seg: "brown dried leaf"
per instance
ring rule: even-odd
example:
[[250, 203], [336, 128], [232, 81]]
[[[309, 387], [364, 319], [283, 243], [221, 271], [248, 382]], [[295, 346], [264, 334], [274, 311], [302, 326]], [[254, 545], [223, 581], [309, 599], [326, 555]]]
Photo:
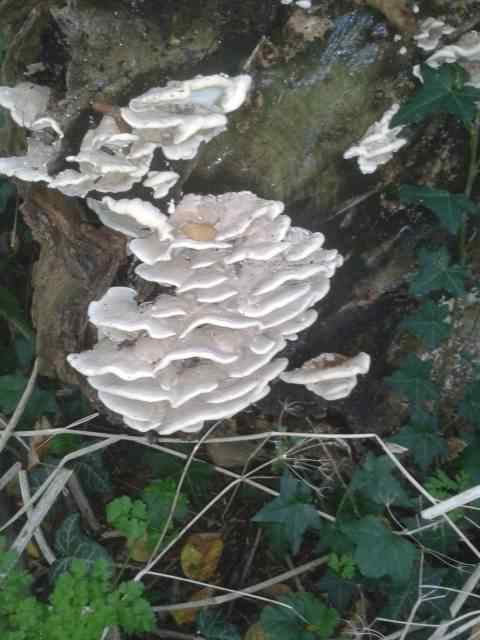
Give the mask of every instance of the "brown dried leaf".
[[[52, 438], [38, 435], [32, 438], [30, 442], [30, 447], [28, 455], [28, 470], [30, 470], [39, 464], [42, 459], [48, 455], [48, 444]], [[43, 416], [35, 424], [35, 430], [42, 430], [53, 427], [47, 417]]]
[[[184, 625], [193, 624], [194, 621], [199, 610], [198, 608], [193, 607], [191, 608], [172, 611], [171, 614], [175, 621], [177, 625], [181, 626]], [[213, 594], [213, 590], [210, 588], [204, 588], [192, 594], [191, 599], [192, 603], [205, 599], [210, 598]]]
[[206, 448], [209, 457], [215, 465], [227, 468], [242, 467], [248, 462], [257, 449], [259, 443], [245, 442], [225, 442], [223, 443], [208, 443]]
[[414, 14], [405, 0], [354, 0], [358, 4], [365, 4], [383, 13], [388, 21], [397, 29], [402, 32], [412, 34], [416, 32], [417, 28], [416, 19]]
[[190, 535], [181, 551], [181, 566], [185, 576], [195, 580], [205, 581], [213, 577], [216, 572], [223, 549], [224, 545], [223, 540], [220, 534], [212, 533], [201, 533]]

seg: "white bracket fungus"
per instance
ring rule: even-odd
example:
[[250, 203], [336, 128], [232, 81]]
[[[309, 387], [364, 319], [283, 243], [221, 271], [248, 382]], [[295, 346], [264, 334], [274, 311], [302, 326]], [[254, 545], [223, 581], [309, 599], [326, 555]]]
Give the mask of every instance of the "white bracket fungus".
[[[471, 31], [466, 33], [459, 39], [457, 43], [442, 47], [436, 51], [426, 60], [426, 64], [436, 69], [446, 63], [457, 63], [463, 66], [470, 75], [469, 85], [480, 89], [480, 34], [476, 31]], [[422, 81], [421, 72], [417, 66], [414, 71], [415, 75]]]
[[117, 120], [109, 115], [105, 115], [98, 126], [87, 131], [77, 154], [66, 157], [67, 162], [77, 163], [78, 168], [68, 168], [55, 175], [49, 175], [47, 165], [59, 152], [58, 140], [50, 144], [35, 136], [43, 129], [51, 128], [62, 138], [62, 132], [57, 122], [46, 114], [51, 89], [23, 81], [15, 87], [0, 87], [0, 104], [9, 110], [14, 121], [32, 132], [28, 139], [28, 155], [0, 160], [0, 173], [28, 181], [42, 181], [69, 196], [85, 197], [92, 190], [105, 193], [117, 193], [127, 191], [135, 184], [143, 180], [146, 187], [153, 189], [155, 199], [164, 197], [180, 177], [173, 171], [149, 171], [156, 148], [161, 148], [168, 159], [192, 159], [203, 141], [208, 141], [226, 129], [228, 120], [226, 114], [239, 108], [246, 98], [251, 82], [250, 75], [241, 75], [231, 78], [226, 75], [217, 74], [180, 82], [170, 82], [164, 87], [151, 89], [144, 94], [130, 101], [129, 107], [121, 110], [125, 124], [132, 127], [131, 133], [120, 130]]
[[[343, 261], [337, 251], [323, 249], [324, 235], [291, 226], [290, 218], [283, 214], [283, 203], [260, 199], [249, 191], [215, 196], [186, 195], [178, 204], [170, 216], [163, 215], [155, 206], [140, 200], [116, 200], [106, 197], [100, 202], [91, 199], [87, 202], [100, 216], [104, 223], [133, 237], [129, 244], [130, 251], [142, 262], [135, 270], [142, 278], [173, 289], [146, 303], [137, 304], [135, 290], [115, 286], [100, 300], [89, 304], [89, 319], [99, 329], [99, 341], [92, 350], [68, 356], [69, 363], [87, 377], [105, 405], [122, 416], [128, 426], [141, 431], [155, 430], [167, 434], [178, 430], [199, 431], [205, 421], [229, 417], [267, 395], [271, 381], [280, 376], [289, 363], [286, 359], [276, 357], [286, 344], [315, 321], [317, 314], [312, 307], [329, 292], [331, 278]], [[344, 397], [354, 387], [355, 372], [365, 371], [365, 363], [353, 362], [339, 371], [331, 394], [321, 391], [324, 397]]]
[[337, 400], [347, 397], [356, 385], [358, 375], [368, 373], [370, 366], [370, 356], [362, 352], [351, 358], [336, 353], [325, 353], [304, 363], [301, 368], [284, 373], [279, 377], [286, 382], [305, 385], [311, 391], [328, 401]]
[[9, 110], [12, 118], [19, 126], [35, 131], [39, 131], [43, 129], [50, 128], [54, 130], [60, 138], [63, 137], [63, 133], [57, 122], [53, 118], [46, 116], [47, 106], [50, 99], [51, 92], [48, 87], [41, 86], [28, 82], [23, 82], [12, 88], [8, 87], [0, 87], [0, 105]]
[[426, 51], [432, 51], [438, 47], [441, 39], [444, 35], [449, 35], [456, 30], [443, 21], [432, 17], [429, 17], [421, 22], [419, 26], [419, 32], [413, 37], [418, 47]]
[[349, 159], [357, 157], [360, 170], [365, 174], [370, 174], [376, 171], [379, 165], [385, 164], [392, 158], [394, 153], [404, 146], [407, 142], [407, 139], [398, 137], [404, 126], [398, 126], [390, 129], [391, 120], [401, 107], [395, 103], [382, 117], [379, 121], [370, 126], [363, 138], [358, 143], [347, 150], [344, 154], [344, 159]]
[[[159, 285], [159, 293], [150, 301], [139, 303], [134, 289], [115, 286], [89, 305], [89, 320], [98, 328], [98, 342], [91, 350], [67, 356], [70, 364], [86, 377], [106, 407], [123, 416], [125, 424], [140, 431], [154, 430], [166, 434], [181, 430], [193, 433], [201, 429], [205, 421], [228, 418], [269, 394], [270, 383], [279, 377], [294, 383], [306, 384], [312, 391], [329, 400], [347, 396], [355, 384], [357, 374], [367, 372], [370, 360], [365, 354], [331, 365], [329, 353], [315, 359], [296, 372], [284, 373], [289, 360], [277, 356], [296, 335], [313, 324], [318, 316], [313, 307], [329, 292], [330, 280], [343, 260], [336, 250], [324, 250], [324, 235], [292, 226], [281, 202], [264, 200], [247, 191], [220, 195], [187, 195], [165, 215], [156, 205], [138, 198], [86, 200], [105, 225], [130, 237], [129, 250], [140, 261], [135, 270], [141, 278]], [[173, 171], [149, 171], [155, 150], [160, 147], [168, 159], [193, 159], [203, 141], [208, 141], [226, 128], [228, 114], [244, 102], [252, 80], [247, 74], [231, 78], [222, 74], [169, 83], [165, 87], [152, 89], [135, 99], [120, 113], [132, 131], [121, 130], [117, 118], [105, 114], [98, 126], [87, 131], [77, 153], [65, 159], [78, 165], [51, 176], [46, 167], [59, 151], [59, 143], [41, 137], [41, 129], [51, 127], [60, 137], [62, 133], [56, 122], [45, 114], [51, 91], [25, 82], [12, 89], [0, 86], [0, 104], [9, 109], [15, 122], [30, 129], [27, 156], [0, 159], [0, 172], [31, 182], [40, 180], [68, 195], [84, 197], [92, 190], [108, 193], [124, 192], [140, 181], [158, 198], [164, 197], [180, 177]], [[396, 139], [397, 129], [388, 132], [389, 115], [372, 128], [359, 148], [361, 166], [374, 167], [405, 142]], [[310, 2], [295, 2], [302, 7]]]
[[210, 76], [201, 76], [182, 82], [170, 82], [164, 87], [151, 89], [144, 94], [130, 101], [129, 106], [121, 110], [122, 118], [131, 126], [133, 131], [141, 140], [161, 147], [166, 157], [173, 160], [184, 159], [192, 159], [196, 154], [201, 143], [209, 140], [225, 130], [228, 121], [226, 114], [239, 108], [245, 100], [251, 84], [251, 76], [241, 75], [231, 78], [226, 75], [219, 74]]

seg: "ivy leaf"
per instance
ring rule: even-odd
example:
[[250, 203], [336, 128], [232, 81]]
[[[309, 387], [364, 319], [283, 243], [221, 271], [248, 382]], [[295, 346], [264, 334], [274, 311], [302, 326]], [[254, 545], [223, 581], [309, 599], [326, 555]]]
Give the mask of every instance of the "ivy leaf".
[[375, 502], [387, 505], [394, 503], [405, 506], [410, 505], [410, 499], [398, 480], [393, 475], [394, 466], [388, 456], [375, 456], [369, 453], [361, 468], [356, 470], [352, 477], [351, 488], [356, 491], [361, 491], [369, 498]]
[[235, 626], [226, 622], [222, 614], [218, 611], [210, 611], [202, 609], [196, 618], [197, 633], [204, 637], [207, 640], [242, 640], [239, 632]]
[[415, 313], [401, 322], [400, 327], [404, 328], [422, 340], [423, 344], [429, 349], [434, 349], [444, 340], [449, 337], [451, 331], [451, 327], [447, 320], [449, 316], [449, 310], [447, 305], [443, 304], [435, 304], [432, 300], [428, 299], [421, 305]]
[[336, 609], [342, 613], [349, 607], [355, 595], [358, 591], [356, 585], [352, 580], [344, 578], [333, 571], [327, 570], [317, 583], [317, 587], [322, 594], [324, 593], [328, 596], [328, 600]]
[[66, 556], [71, 555], [72, 551], [79, 545], [84, 535], [81, 530], [80, 523], [80, 515], [76, 513], [66, 517], [58, 529], [55, 536], [55, 550], [59, 555]]
[[416, 274], [409, 288], [411, 294], [417, 296], [422, 296], [437, 290], [445, 290], [453, 296], [459, 296], [465, 293], [464, 283], [467, 273], [466, 269], [462, 266], [458, 264], [450, 265], [450, 256], [447, 247], [441, 247], [435, 250], [421, 249], [418, 253], [419, 270]]
[[476, 102], [480, 101], [480, 90], [469, 86], [465, 86], [465, 81], [469, 78], [466, 72], [459, 64], [445, 64], [436, 69], [431, 68], [428, 64], [422, 64], [421, 69], [423, 84], [407, 102], [403, 104], [392, 120], [391, 127], [397, 126], [420, 121], [430, 114], [440, 112], [449, 113], [458, 119], [467, 126], [471, 124], [475, 117], [477, 112]]
[[[387, 597], [387, 602], [379, 614], [383, 617], [397, 619], [401, 619], [409, 614], [419, 597], [419, 580], [423, 579], [423, 584], [427, 584], [442, 585], [448, 570], [425, 566], [420, 575], [420, 564], [415, 562], [408, 580], [402, 583], [397, 583], [390, 585], [384, 590]], [[422, 621], [426, 622], [434, 618], [443, 613], [445, 605], [444, 598], [439, 600], [433, 599], [430, 600], [426, 599], [422, 606]]]
[[457, 234], [464, 221], [465, 214], [478, 214], [479, 210], [478, 206], [463, 194], [453, 194], [448, 191], [431, 188], [427, 186], [405, 185], [401, 185], [399, 190], [400, 200], [403, 204], [420, 204], [431, 210], [438, 218], [442, 226], [446, 228], [452, 234]]
[[385, 379], [387, 383], [396, 390], [404, 394], [411, 402], [417, 406], [427, 401], [435, 401], [438, 397], [438, 388], [431, 382], [430, 377], [432, 367], [432, 363], [423, 361], [414, 354], [409, 354], [402, 362], [400, 368], [391, 375]]
[[463, 398], [459, 405], [459, 414], [475, 426], [480, 427], [480, 381], [479, 380], [466, 384]]
[[419, 410], [415, 413], [408, 424], [402, 427], [398, 433], [390, 441], [398, 444], [407, 448], [412, 458], [419, 468], [424, 471], [430, 467], [434, 460], [446, 457], [448, 453], [448, 447], [446, 442], [440, 432], [437, 417], [427, 412]]
[[403, 582], [407, 580], [411, 572], [413, 564], [418, 556], [415, 546], [407, 540], [395, 534], [386, 526], [382, 520], [373, 516], [367, 516], [358, 521], [342, 524], [342, 530], [355, 543], [354, 559], [363, 575], [368, 578], [380, 578], [387, 575], [395, 582]]
[[99, 560], [104, 561], [107, 569], [111, 572], [112, 561], [110, 556], [106, 550], [99, 544], [92, 540], [82, 532], [80, 525], [80, 515], [77, 512], [66, 517], [56, 532], [55, 541], [55, 551], [59, 557], [50, 568], [49, 573], [49, 578], [51, 582], [55, 582], [60, 575], [70, 570], [72, 563], [76, 560], [83, 560], [86, 564], [87, 568], [91, 568]]
[[84, 489], [94, 494], [109, 494], [112, 490], [110, 475], [103, 462], [103, 458], [102, 453], [97, 451], [84, 456], [76, 461], [72, 467], [76, 473]]
[[269, 637], [279, 640], [316, 640], [329, 638], [340, 620], [336, 610], [325, 605], [311, 593], [303, 592], [284, 596], [280, 599], [283, 603], [289, 605], [289, 608], [281, 606], [269, 606], [262, 610], [260, 621], [263, 629]]
[[280, 482], [280, 494], [261, 509], [253, 518], [253, 522], [268, 523], [278, 523], [284, 527], [294, 556], [299, 551], [305, 531], [310, 527], [318, 528], [320, 524], [320, 518], [315, 508], [311, 503], [312, 497], [310, 489], [302, 482], [284, 475]]

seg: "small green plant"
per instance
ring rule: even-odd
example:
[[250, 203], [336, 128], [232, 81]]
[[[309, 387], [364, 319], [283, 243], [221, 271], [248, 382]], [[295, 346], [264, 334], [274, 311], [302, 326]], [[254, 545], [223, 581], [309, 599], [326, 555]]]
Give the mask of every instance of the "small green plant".
[[[143, 491], [140, 499], [133, 500], [128, 496], [122, 496], [115, 499], [108, 504], [106, 510], [107, 520], [111, 526], [127, 538], [127, 546], [130, 551], [139, 543], [145, 544], [148, 549], [152, 550], [155, 546], [159, 537], [168, 521], [169, 514], [176, 496], [176, 482], [172, 479], [166, 478], [151, 482]], [[189, 504], [188, 498], [181, 492], [177, 499], [173, 516], [168, 527], [168, 533], [172, 535], [174, 528], [174, 523], [183, 521], [188, 514]]]
[[107, 505], [106, 515], [109, 524], [127, 538], [129, 544], [133, 544], [145, 535], [147, 528], [148, 520], [147, 511], [145, 503], [140, 500], [132, 501], [130, 497], [126, 496], [122, 496], [115, 499]]
[[103, 561], [97, 561], [89, 567], [82, 560], [74, 560], [67, 571], [58, 578], [47, 602], [41, 601], [31, 593], [32, 579], [28, 574], [12, 566], [13, 562], [12, 556], [0, 547], [0, 633], [2, 640], [63, 640], [67, 638], [74, 640], [98, 640], [105, 628], [116, 625], [126, 634], [150, 632], [154, 625], [154, 615], [149, 603], [143, 596], [143, 584], [131, 581], [122, 583], [114, 588], [110, 581], [110, 572]]
[[354, 577], [356, 572], [356, 565], [352, 555], [349, 553], [345, 553], [340, 555], [335, 552], [330, 552], [327, 563], [329, 568], [336, 574], [342, 578], [346, 579], [350, 579]]

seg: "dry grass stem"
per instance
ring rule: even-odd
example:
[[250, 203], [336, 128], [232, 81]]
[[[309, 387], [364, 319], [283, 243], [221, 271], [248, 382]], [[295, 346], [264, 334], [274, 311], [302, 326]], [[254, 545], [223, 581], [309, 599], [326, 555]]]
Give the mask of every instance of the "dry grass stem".
[[[317, 568], [325, 564], [328, 560], [328, 556], [321, 557], [301, 565], [291, 570], [278, 575], [275, 577], [248, 587], [240, 591], [236, 591], [213, 585], [209, 585], [202, 583], [197, 583], [216, 589], [229, 592], [227, 595], [219, 596], [193, 602], [186, 602], [169, 605], [165, 605], [154, 607], [154, 611], [159, 612], [165, 612], [193, 608], [202, 608], [210, 606], [217, 606], [242, 597], [252, 597], [263, 600], [276, 605], [291, 608], [290, 606], [272, 599], [254, 595], [271, 587], [276, 584], [287, 581], [297, 576]], [[185, 581], [186, 579], [150, 571], [151, 575], [177, 580]]]
[[15, 429], [24, 412], [27, 403], [33, 392], [38, 373], [39, 365], [38, 357], [34, 363], [30, 377], [26, 387], [7, 425], [0, 434], [0, 455], [5, 447], [12, 433]]
[[[43, 496], [33, 510], [31, 511], [30, 516], [14, 541], [11, 548], [19, 557], [22, 554], [37, 529], [43, 521], [55, 501], [60, 493], [64, 488], [73, 471], [66, 469], [62, 469], [54, 480], [49, 485]], [[23, 507], [25, 511], [30, 508], [31, 501], [27, 501], [27, 505]]]
[[[41, 553], [49, 565], [51, 565], [55, 562], [56, 557], [49, 545], [41, 529], [41, 525], [38, 525], [33, 534], [38, 547]], [[19, 474], [19, 484], [22, 500], [25, 505], [31, 498], [27, 472], [23, 470]], [[26, 514], [29, 521], [32, 517], [32, 508], [28, 507]]]

